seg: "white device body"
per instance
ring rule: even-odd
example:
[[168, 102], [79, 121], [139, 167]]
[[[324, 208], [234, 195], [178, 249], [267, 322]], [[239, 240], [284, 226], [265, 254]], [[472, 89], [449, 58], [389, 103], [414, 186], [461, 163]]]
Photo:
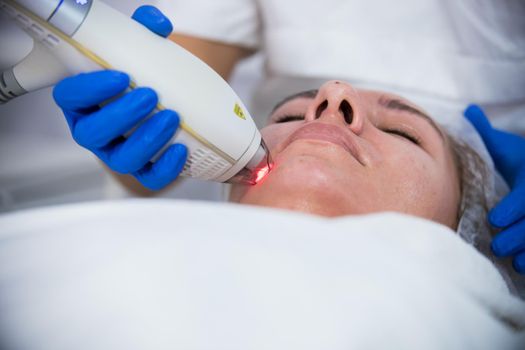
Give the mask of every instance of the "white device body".
[[[166, 108], [177, 110], [185, 127], [179, 129], [170, 143], [184, 143], [188, 148], [188, 159], [181, 175], [221, 182], [227, 181], [242, 171], [255, 173], [261, 164], [268, 161], [267, 154], [262, 142], [261, 135], [243, 103], [227, 83], [211, 68], [178, 45], [151, 32], [140, 24], [100, 1], [89, 0], [89, 11], [76, 31], [68, 38], [96, 55], [115, 69], [127, 72], [137, 85], [152, 87], [158, 94], [160, 103]], [[20, 1], [0, 0], [0, 9], [8, 13], [28, 33], [34, 38], [34, 47], [30, 54], [11, 70], [20, 88], [27, 92], [55, 84], [63, 78], [71, 75], [102, 69], [101, 65], [75, 47], [44, 20], [53, 5], [51, 0], [42, 0]], [[24, 5], [34, 9], [30, 16]]]

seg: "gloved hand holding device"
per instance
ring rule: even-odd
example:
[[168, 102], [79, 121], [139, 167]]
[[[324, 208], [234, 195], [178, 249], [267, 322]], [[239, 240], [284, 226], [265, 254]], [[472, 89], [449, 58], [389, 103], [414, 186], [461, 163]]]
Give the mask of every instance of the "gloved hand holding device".
[[[63, 111], [74, 139], [79, 144], [92, 152], [114, 171], [124, 174], [132, 174], [147, 188], [157, 190], [166, 186], [178, 177], [186, 161], [187, 149], [183, 144], [172, 144], [154, 164], [150, 160], [169, 141], [179, 126], [179, 117], [175, 111], [165, 110], [155, 114], [136, 129], [126, 138], [122, 137], [148, 116], [156, 107], [158, 100], [156, 93], [150, 88], [137, 88], [100, 108], [100, 104], [122, 93], [129, 87], [130, 79], [125, 73], [107, 70], [92, 73], [82, 74], [62, 80], [55, 88], [53, 94], [56, 102]], [[151, 6], [142, 6], [136, 10], [132, 17], [153, 32], [166, 38], [171, 32], [173, 27], [168, 19], [157, 9]]]
[[517, 272], [525, 274], [525, 138], [520, 136], [493, 128], [481, 108], [475, 105], [470, 105], [465, 112], [465, 116], [474, 126], [482, 138], [498, 170], [511, 188], [511, 192], [505, 197], [489, 212], [488, 219], [491, 225], [504, 229], [492, 240], [492, 249], [495, 255], [501, 257], [514, 256], [513, 265]]

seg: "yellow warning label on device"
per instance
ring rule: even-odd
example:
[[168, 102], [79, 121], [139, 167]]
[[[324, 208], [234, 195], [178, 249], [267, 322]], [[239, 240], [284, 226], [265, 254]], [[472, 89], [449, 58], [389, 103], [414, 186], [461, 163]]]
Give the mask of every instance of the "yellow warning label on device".
[[241, 106], [237, 103], [236, 103], [234, 107], [234, 113], [240, 118], [244, 120], [246, 120], [246, 117], [244, 112]]

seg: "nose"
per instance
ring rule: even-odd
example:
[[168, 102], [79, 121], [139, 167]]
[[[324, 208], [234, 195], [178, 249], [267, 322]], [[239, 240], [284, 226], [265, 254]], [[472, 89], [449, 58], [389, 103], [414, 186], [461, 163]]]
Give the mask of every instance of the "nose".
[[338, 81], [330, 81], [322, 85], [307, 111], [305, 117], [306, 121], [312, 121], [318, 119], [327, 122], [343, 124], [348, 127], [356, 134], [360, 134], [363, 126], [363, 112], [359, 100], [359, 96], [357, 92], [350, 84]]

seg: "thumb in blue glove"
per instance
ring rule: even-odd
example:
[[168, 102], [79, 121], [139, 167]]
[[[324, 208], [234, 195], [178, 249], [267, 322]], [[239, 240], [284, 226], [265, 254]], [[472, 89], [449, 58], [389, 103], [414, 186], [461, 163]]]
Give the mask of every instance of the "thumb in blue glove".
[[143, 5], [135, 10], [132, 16], [132, 18], [146, 27], [151, 31], [163, 37], [167, 37], [172, 32], [173, 28], [172, 24], [169, 19], [162, 14], [162, 12], [155, 7], [148, 5]]
[[520, 136], [493, 128], [481, 108], [475, 105], [471, 105], [465, 111], [465, 116], [477, 130], [484, 142], [498, 170], [512, 189], [510, 193], [499, 202], [489, 213], [488, 217], [490, 224], [503, 230], [495, 236], [492, 242], [492, 249], [495, 255], [501, 257], [514, 256], [513, 265], [516, 271], [525, 274], [525, 138]]

